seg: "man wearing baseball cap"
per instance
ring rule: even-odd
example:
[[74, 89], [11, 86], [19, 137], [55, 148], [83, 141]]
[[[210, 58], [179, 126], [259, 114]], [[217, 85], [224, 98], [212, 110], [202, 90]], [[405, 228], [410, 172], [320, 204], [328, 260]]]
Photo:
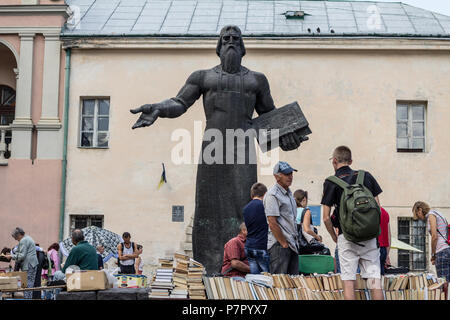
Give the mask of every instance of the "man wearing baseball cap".
[[269, 224], [268, 245], [268, 249], [270, 257], [270, 272], [273, 274], [288, 274], [295, 275], [299, 274], [298, 263], [297, 230], [295, 221], [297, 212], [296, 203], [290, 188], [293, 180], [293, 171], [298, 171], [292, 167], [286, 162], [280, 161], [274, 166], [273, 173], [277, 183], [269, 189], [264, 199], [265, 213]]

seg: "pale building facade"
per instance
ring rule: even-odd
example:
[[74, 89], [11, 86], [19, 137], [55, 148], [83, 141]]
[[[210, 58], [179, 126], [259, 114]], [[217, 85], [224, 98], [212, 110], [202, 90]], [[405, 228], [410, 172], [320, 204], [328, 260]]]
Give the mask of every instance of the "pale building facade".
[[61, 49], [60, 35], [62, 27], [68, 15], [67, 6], [63, 0], [3, 0], [0, 4], [0, 163], [0, 178], [3, 187], [0, 193], [0, 215], [2, 222], [2, 231], [0, 235], [0, 243], [4, 246], [12, 246], [18, 244], [11, 236], [11, 231], [19, 225], [38, 243], [46, 249], [50, 243], [58, 242], [63, 140], [62, 117], [64, 94], [64, 53]]
[[[64, 31], [65, 48], [72, 50], [68, 147], [68, 181], [65, 214], [65, 236], [84, 217], [83, 224], [92, 220], [117, 233], [131, 232], [133, 241], [144, 245], [144, 260], [147, 265], [155, 265], [160, 257], [184, 250], [191, 254], [190, 235], [194, 211], [196, 165], [205, 119], [201, 98], [178, 119], [159, 119], [150, 128], [130, 130], [137, 118], [128, 109], [174, 97], [192, 71], [211, 68], [220, 62], [215, 52], [218, 31], [225, 24], [242, 24], [241, 20], [229, 18], [246, 5], [247, 23], [242, 25], [247, 52], [242, 65], [266, 75], [277, 108], [296, 100], [300, 104], [313, 132], [310, 137], [298, 150], [289, 152], [278, 151], [278, 157], [300, 171], [294, 175], [293, 191], [300, 188], [309, 191], [311, 205], [320, 205], [324, 179], [334, 173], [329, 159], [335, 146], [347, 144], [353, 151], [353, 169], [366, 169], [375, 176], [383, 190], [379, 200], [390, 215], [392, 236], [426, 250], [423, 256], [391, 251], [391, 263], [411, 266], [413, 270], [432, 269], [429, 262], [429, 238], [422, 226], [411, 220], [411, 207], [416, 200], [427, 201], [450, 220], [450, 173], [444, 166], [450, 159], [447, 147], [450, 92], [450, 18], [405, 5], [376, 3], [381, 14], [382, 28], [376, 32], [363, 29], [370, 14], [362, 14], [371, 4], [310, 2], [306, 1], [286, 2], [284, 7], [275, 2], [267, 2], [258, 9], [253, 2], [197, 1], [184, 25], [179, 14], [189, 12], [188, 4], [177, 1], [138, 1], [129, 6], [113, 1], [105, 10], [113, 13], [106, 18], [83, 2], [80, 8], [82, 18], [77, 30]], [[285, 21], [270, 16], [270, 12], [283, 12], [293, 7], [320, 17], [315, 20]], [[259, 163], [259, 180], [269, 186], [274, 183], [270, 164]], [[349, 23], [342, 17], [334, 22], [331, 11], [357, 8]], [[273, 21], [273, 29], [255, 32], [250, 21]], [[318, 230], [333, 251], [335, 247], [322, 222]], [[191, 137], [188, 153], [180, 153], [180, 145], [187, 132]], [[162, 162], [165, 166], [168, 183], [157, 189], [162, 173]], [[327, 35], [307, 35], [319, 25]], [[324, 9], [328, 10], [328, 23], [324, 28], [321, 13]], [[172, 214], [183, 205], [184, 217]], [[404, 16], [390, 24], [401, 8]], [[180, 155], [191, 161], [181, 163]], [[224, 2], [221, 13], [215, 9]], [[166, 20], [157, 22], [164, 12]], [[217, 25], [208, 29], [208, 22]], [[330, 34], [331, 24], [336, 30]], [[257, 30], [264, 29], [262, 22]]]

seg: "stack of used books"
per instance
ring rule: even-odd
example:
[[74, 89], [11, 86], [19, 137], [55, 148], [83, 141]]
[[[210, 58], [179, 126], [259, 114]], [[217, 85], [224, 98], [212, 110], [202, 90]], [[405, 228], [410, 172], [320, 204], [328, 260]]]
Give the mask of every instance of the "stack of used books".
[[190, 299], [206, 299], [205, 287], [203, 283], [203, 277], [206, 272], [204, 267], [201, 263], [194, 260], [190, 259], [188, 270], [187, 280], [188, 284], [189, 296]]
[[[248, 275], [245, 282], [226, 277], [203, 277], [208, 299], [234, 299], [257, 300], [343, 300], [343, 284], [339, 274], [327, 274], [307, 276], [300, 275], [294, 276], [283, 274], [272, 275], [264, 272], [264, 275]], [[448, 284], [444, 279], [438, 279], [429, 274], [405, 274], [403, 275], [390, 275], [383, 277], [382, 282], [384, 295], [386, 300], [444, 300], [448, 298], [447, 292]], [[372, 300], [371, 293], [367, 286], [367, 282], [358, 275], [355, 285], [356, 300]]]
[[187, 278], [188, 276], [189, 256], [175, 252], [174, 257], [175, 263], [176, 263], [173, 276], [173, 280], [175, 288], [177, 294], [172, 297], [176, 298], [187, 298], [188, 292], [188, 282]]
[[173, 259], [169, 258], [165, 258], [163, 259], [159, 259], [159, 266], [156, 271], [156, 273], [151, 284], [150, 289], [151, 289], [149, 298], [169, 298], [171, 292], [174, 287], [172, 280], [173, 276]]
[[386, 275], [383, 279], [383, 286], [386, 300], [446, 300], [448, 284], [447, 286], [445, 279], [437, 278], [433, 275], [424, 273], [419, 274], [411, 273], [398, 275]]
[[[251, 282], [245, 281], [236, 280], [229, 277], [204, 277], [204, 282], [208, 299], [228, 299], [251, 300], [260, 300], [269, 299], [265, 292], [266, 288], [272, 292], [272, 288], [267, 288], [264, 286], [258, 285]], [[275, 299], [272, 295], [271, 298]]]
[[[300, 300], [343, 300], [343, 285], [339, 274], [327, 274], [308, 276], [291, 276], [283, 274], [272, 275], [274, 284], [273, 286], [280, 297], [285, 296], [289, 300], [298, 296]], [[366, 300], [367, 296], [364, 290], [365, 286], [365, 282], [358, 274], [357, 276], [355, 287], [356, 300]]]
[[176, 287], [171, 291], [170, 296], [170, 298], [173, 299], [187, 299], [188, 297], [188, 290], [186, 289], [179, 289]]

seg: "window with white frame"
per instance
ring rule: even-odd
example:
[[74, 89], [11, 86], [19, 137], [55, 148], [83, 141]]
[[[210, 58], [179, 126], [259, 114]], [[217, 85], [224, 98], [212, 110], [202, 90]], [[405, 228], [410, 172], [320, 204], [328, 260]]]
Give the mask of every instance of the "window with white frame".
[[81, 108], [80, 131], [79, 147], [96, 148], [107, 148], [109, 140], [109, 123], [110, 101], [109, 99], [100, 99], [86, 98], [82, 99]]
[[426, 125], [425, 127], [426, 108], [425, 103], [419, 103], [415, 102], [413, 103], [397, 102], [397, 152], [425, 152], [425, 147]]

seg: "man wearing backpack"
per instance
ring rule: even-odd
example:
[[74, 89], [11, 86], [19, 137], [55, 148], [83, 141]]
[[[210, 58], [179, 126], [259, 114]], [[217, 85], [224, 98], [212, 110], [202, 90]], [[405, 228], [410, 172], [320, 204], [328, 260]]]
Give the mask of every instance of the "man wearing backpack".
[[[337, 243], [340, 263], [341, 277], [344, 287], [344, 299], [349, 300], [355, 300], [355, 294], [354, 289], [358, 265], [360, 266], [362, 278], [367, 279], [367, 288], [371, 290], [371, 300], [384, 300], [381, 288], [380, 259], [380, 253], [376, 242], [380, 231], [380, 207], [378, 196], [382, 191], [376, 180], [369, 172], [359, 171], [354, 171], [349, 167], [352, 163], [351, 150], [345, 146], [339, 146], [334, 151], [331, 159], [335, 175], [326, 179], [323, 188], [323, 195], [321, 203], [323, 207], [323, 221], [333, 240]], [[335, 218], [332, 223], [330, 217], [331, 209], [334, 205]], [[333, 227], [338, 229], [337, 235]]]

